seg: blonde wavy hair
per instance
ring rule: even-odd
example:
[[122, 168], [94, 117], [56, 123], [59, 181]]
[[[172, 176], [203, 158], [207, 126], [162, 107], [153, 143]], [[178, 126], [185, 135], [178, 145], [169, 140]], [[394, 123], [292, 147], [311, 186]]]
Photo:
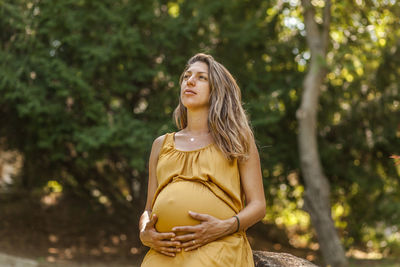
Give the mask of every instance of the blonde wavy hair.
[[[199, 61], [208, 64], [210, 91], [208, 122], [209, 129], [214, 141], [219, 148], [229, 160], [237, 159], [241, 161], [247, 159], [249, 155], [250, 143], [254, 137], [245, 111], [242, 106], [240, 89], [233, 77], [227, 69], [210, 55], [199, 53], [189, 59], [185, 68], [180, 77], [179, 83], [182, 84], [184, 74], [189, 67], [194, 63]], [[179, 103], [174, 111], [173, 116], [178, 129], [182, 130], [187, 127], [187, 109], [182, 103], [179, 96]]]

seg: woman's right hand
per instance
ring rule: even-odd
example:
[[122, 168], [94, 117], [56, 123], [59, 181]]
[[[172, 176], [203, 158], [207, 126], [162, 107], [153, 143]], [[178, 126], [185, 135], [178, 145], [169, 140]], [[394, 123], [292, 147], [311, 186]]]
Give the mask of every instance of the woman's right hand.
[[174, 257], [176, 252], [180, 252], [180, 248], [177, 247], [181, 245], [179, 241], [171, 241], [171, 238], [175, 237], [175, 233], [171, 232], [165, 233], [159, 233], [155, 228], [155, 224], [157, 221], [157, 217], [154, 213], [151, 218], [146, 224], [146, 225], [142, 231], [140, 231], [140, 239], [143, 245], [147, 246], [165, 255], [169, 256]]

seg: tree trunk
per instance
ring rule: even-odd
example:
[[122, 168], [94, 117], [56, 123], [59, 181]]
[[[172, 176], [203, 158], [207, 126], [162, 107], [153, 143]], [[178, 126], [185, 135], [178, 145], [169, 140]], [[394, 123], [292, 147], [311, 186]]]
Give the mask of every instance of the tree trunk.
[[304, 81], [301, 103], [296, 115], [299, 123], [299, 131], [298, 138], [301, 168], [305, 184], [305, 193], [304, 197], [305, 203], [304, 209], [310, 214], [312, 222], [316, 230], [321, 250], [326, 264], [335, 267], [341, 267], [348, 266], [346, 257], [331, 216], [330, 193], [330, 187], [329, 182], [323, 172], [318, 151], [317, 136], [317, 113], [319, 93], [322, 84], [326, 74], [325, 62], [327, 47], [329, 36], [330, 14], [330, 0], [325, 0], [325, 7], [323, 28], [322, 33], [319, 29], [317, 24], [314, 19], [315, 11], [309, 0], [302, 0], [304, 12], [304, 18], [307, 37], [307, 42], [310, 48], [311, 58], [309, 69]]

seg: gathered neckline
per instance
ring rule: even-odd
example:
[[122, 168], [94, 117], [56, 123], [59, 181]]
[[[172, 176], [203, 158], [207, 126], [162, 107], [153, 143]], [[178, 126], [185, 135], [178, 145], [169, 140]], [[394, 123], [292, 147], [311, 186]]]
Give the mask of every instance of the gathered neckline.
[[194, 150], [181, 150], [176, 148], [175, 141], [175, 133], [177, 132], [173, 132], [172, 135], [172, 145], [174, 150], [180, 152], [188, 153], [193, 152], [197, 152], [201, 150], [203, 150], [215, 144], [216, 143], [212, 142], [204, 146]]

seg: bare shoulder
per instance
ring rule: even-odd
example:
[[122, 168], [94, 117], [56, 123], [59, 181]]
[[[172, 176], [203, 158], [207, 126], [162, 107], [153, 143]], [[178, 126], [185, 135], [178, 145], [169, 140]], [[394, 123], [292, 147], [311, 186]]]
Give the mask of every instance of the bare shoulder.
[[257, 156], [257, 158], [259, 154], [258, 150], [258, 146], [255, 139], [253, 138], [251, 138], [250, 142], [250, 146], [249, 153]]
[[165, 133], [164, 135], [162, 135], [156, 138], [153, 142], [153, 146], [161, 146], [165, 139], [166, 135]]
[[163, 144], [166, 137], [166, 134], [165, 134], [163, 135], [162, 135], [158, 137], [153, 141], [152, 150], [152, 151], [157, 152], [159, 152]]
[[239, 166], [242, 167], [249, 166], [249, 164], [260, 162], [258, 149], [254, 138], [251, 138], [249, 141], [249, 148], [248, 155], [247, 159], [239, 161]]
[[258, 150], [256, 142], [254, 138], [255, 137], [251, 137], [250, 139], [249, 137], [249, 155], [250, 157], [256, 155], [258, 155]]

